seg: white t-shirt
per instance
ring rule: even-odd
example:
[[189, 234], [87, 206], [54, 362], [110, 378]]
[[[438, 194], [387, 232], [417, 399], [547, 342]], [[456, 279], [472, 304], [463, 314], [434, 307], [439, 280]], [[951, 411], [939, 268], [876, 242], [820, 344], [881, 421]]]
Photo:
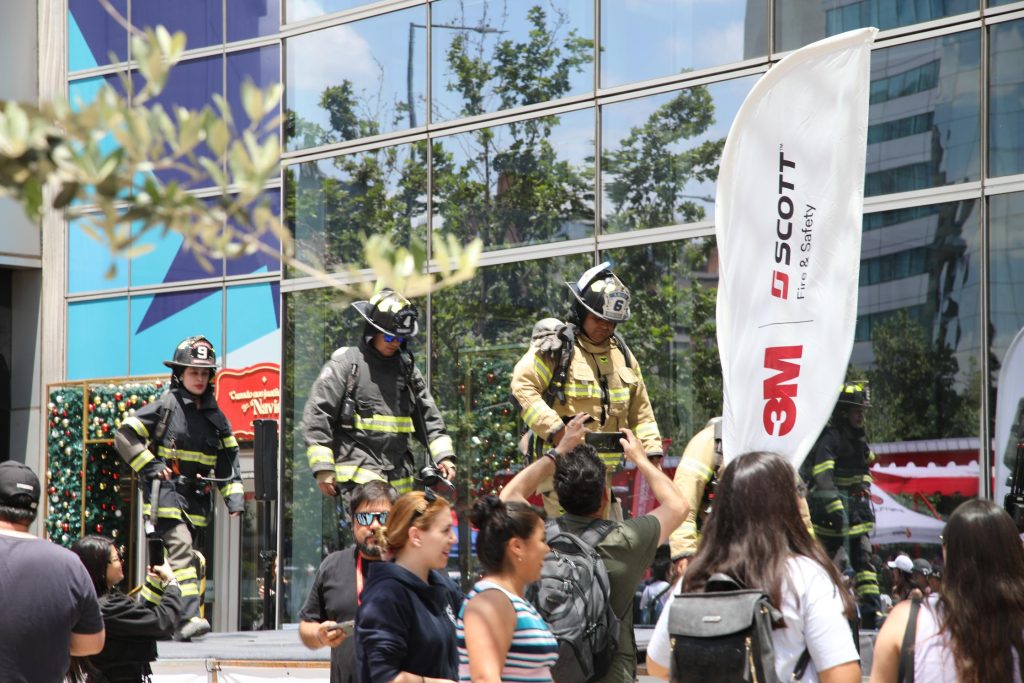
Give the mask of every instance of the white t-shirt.
[[[952, 649], [948, 636], [940, 631], [940, 617], [938, 609], [938, 595], [929, 595], [919, 611], [915, 639], [914, 664], [915, 683], [957, 683], [957, 676]], [[1013, 651], [1014, 683], [1021, 683], [1017, 652]]]
[[[782, 611], [787, 628], [772, 631], [776, 672], [781, 680], [789, 680], [798, 660], [806, 647], [811, 652], [811, 662], [801, 680], [806, 683], [818, 683], [817, 672], [859, 659], [848, 622], [843, 614], [843, 604], [837, 589], [824, 569], [811, 559], [799, 556], [791, 558], [787, 563], [788, 581], [784, 581]], [[678, 589], [674, 589], [660, 616], [647, 649], [648, 657], [663, 667], [670, 668], [671, 652], [668, 629], [669, 615]]]

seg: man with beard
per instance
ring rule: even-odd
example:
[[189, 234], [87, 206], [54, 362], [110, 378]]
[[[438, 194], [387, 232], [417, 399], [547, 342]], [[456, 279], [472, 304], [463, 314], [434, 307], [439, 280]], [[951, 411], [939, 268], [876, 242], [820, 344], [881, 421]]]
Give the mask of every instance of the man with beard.
[[331, 647], [331, 683], [354, 683], [356, 673], [353, 631], [351, 622], [355, 619], [359, 598], [368, 570], [367, 564], [381, 560], [381, 549], [377, 542], [376, 531], [387, 524], [387, 517], [392, 504], [398, 497], [397, 491], [384, 481], [374, 480], [353, 489], [350, 505], [355, 546], [331, 553], [321, 563], [308, 597], [300, 613], [299, 635], [302, 643], [311, 649]]

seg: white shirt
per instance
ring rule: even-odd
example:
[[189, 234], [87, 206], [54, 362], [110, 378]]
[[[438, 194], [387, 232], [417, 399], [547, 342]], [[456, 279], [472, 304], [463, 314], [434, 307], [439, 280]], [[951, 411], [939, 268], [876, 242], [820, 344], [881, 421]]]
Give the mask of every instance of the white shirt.
[[[952, 649], [947, 634], [940, 631], [937, 595], [928, 595], [919, 611], [915, 636], [914, 669], [915, 683], [957, 683], [957, 677]], [[1017, 652], [1013, 651], [1014, 683], [1021, 683]]]
[[[825, 570], [813, 560], [800, 556], [790, 558], [787, 563], [787, 581], [783, 581], [783, 602], [781, 610], [787, 627], [772, 631], [776, 672], [781, 680], [789, 681], [798, 660], [806, 647], [810, 651], [811, 661], [802, 679], [806, 683], [818, 683], [817, 672], [859, 659], [849, 625], [843, 613], [843, 603], [837, 588]], [[657, 623], [647, 650], [648, 657], [666, 669], [670, 668], [671, 652], [668, 629], [669, 615], [678, 590], [673, 590]]]

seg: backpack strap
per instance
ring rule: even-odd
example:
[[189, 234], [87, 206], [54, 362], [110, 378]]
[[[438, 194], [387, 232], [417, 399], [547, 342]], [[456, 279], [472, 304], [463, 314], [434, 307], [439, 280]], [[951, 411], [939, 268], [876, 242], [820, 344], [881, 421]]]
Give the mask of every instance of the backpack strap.
[[805, 648], [795, 666], [794, 670], [790, 679], [791, 683], [797, 681], [801, 680], [811, 660], [811, 656], [809, 650]]
[[594, 519], [578, 536], [591, 547], [596, 549], [596, 547], [617, 525], [615, 521], [604, 519]]
[[744, 586], [734, 578], [724, 573], [719, 572], [711, 575], [706, 582], [703, 592], [717, 592], [739, 590], [744, 589]]
[[619, 333], [615, 332], [613, 336], [623, 354], [625, 362], [627, 368], [632, 368], [634, 359], [629, 348], [624, 339]]
[[158, 447], [166, 431], [176, 401], [171, 391], [167, 391], [161, 397], [159, 401], [159, 407], [161, 414], [160, 419], [154, 431], [150, 442], [153, 446]]
[[897, 682], [902, 683], [914, 683], [914, 653], [915, 649], [917, 620], [922, 601], [921, 597], [917, 595], [912, 595], [908, 620], [900, 650]]
[[566, 323], [559, 335], [562, 341], [555, 357], [555, 366], [552, 378], [542, 393], [542, 397], [549, 406], [553, 405], [556, 400], [563, 404], [566, 402], [565, 385], [567, 381], [569, 369], [575, 350], [576, 326]]

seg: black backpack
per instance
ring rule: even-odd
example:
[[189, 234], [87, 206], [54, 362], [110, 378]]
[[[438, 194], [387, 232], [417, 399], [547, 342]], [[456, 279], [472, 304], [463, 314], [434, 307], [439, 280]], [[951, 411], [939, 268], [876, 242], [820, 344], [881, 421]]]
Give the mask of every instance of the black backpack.
[[564, 530], [557, 519], [546, 523], [546, 540], [550, 550], [544, 561], [540, 579], [527, 588], [526, 599], [531, 602], [548, 625], [559, 644], [559, 657], [551, 672], [553, 679], [561, 683], [586, 683], [600, 679], [607, 673], [618, 649], [620, 622], [611, 605], [609, 577], [606, 568], [595, 547], [616, 525], [612, 520], [594, 520], [579, 536]]
[[[771, 624], [781, 619], [781, 615], [770, 603], [767, 595], [760, 589], [745, 589], [731, 577], [719, 573], [711, 576], [703, 592], [681, 593], [675, 597], [669, 616], [669, 632], [672, 645], [670, 682], [675, 683], [750, 683], [755, 682], [780, 683], [775, 667]], [[798, 661], [792, 680], [800, 680], [811, 658], [806, 648]]]

